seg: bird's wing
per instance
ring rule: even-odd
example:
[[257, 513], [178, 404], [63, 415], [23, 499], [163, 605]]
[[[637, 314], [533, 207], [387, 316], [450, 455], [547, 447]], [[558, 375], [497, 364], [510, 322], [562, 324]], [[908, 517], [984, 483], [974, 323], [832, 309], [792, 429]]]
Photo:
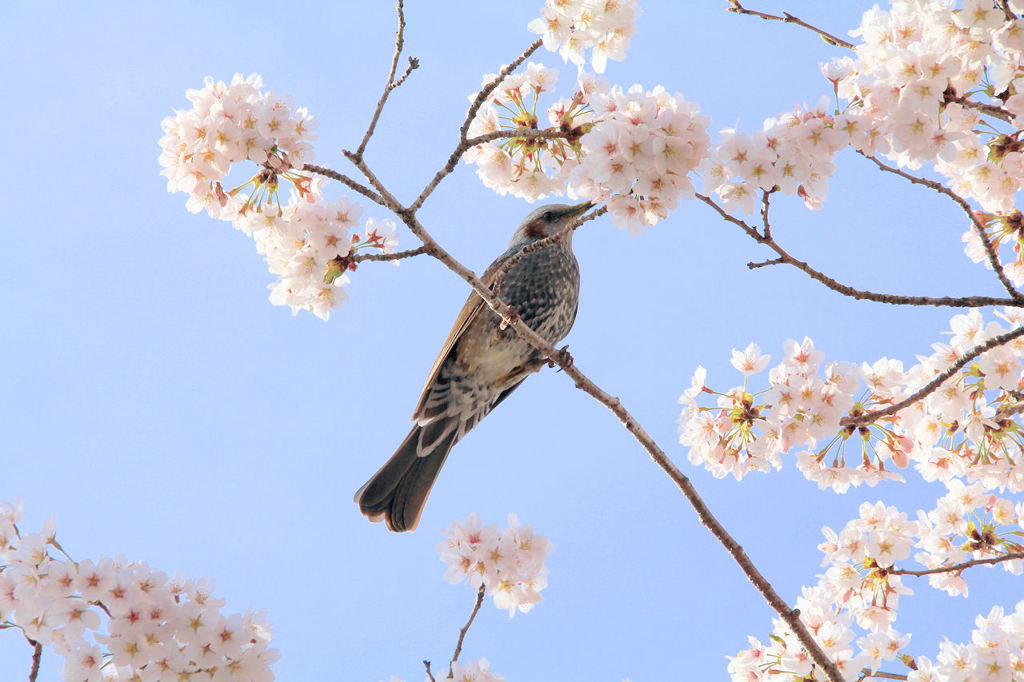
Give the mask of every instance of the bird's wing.
[[[424, 388], [413, 414], [413, 421], [422, 418], [426, 401], [431, 388], [437, 379], [444, 362], [452, 353], [458, 341], [480, 311], [487, 308], [486, 304], [477, 293], [473, 291], [459, 313], [448, 336], [443, 345], [427, 377]], [[480, 278], [482, 283], [490, 289], [494, 281], [500, 264], [496, 261], [490, 265]]]

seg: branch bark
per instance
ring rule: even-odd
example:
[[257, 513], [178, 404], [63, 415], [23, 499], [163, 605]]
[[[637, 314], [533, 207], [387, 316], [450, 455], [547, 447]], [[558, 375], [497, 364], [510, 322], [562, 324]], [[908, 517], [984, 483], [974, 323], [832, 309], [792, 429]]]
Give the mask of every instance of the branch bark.
[[942, 573], [958, 572], [974, 566], [983, 565], [992, 565], [1007, 561], [1024, 559], [1024, 552], [1015, 552], [995, 557], [971, 560], [964, 562], [944, 567], [917, 571], [913, 570], [890, 569], [885, 572], [891, 575], [909, 575], [921, 577], [923, 576]]

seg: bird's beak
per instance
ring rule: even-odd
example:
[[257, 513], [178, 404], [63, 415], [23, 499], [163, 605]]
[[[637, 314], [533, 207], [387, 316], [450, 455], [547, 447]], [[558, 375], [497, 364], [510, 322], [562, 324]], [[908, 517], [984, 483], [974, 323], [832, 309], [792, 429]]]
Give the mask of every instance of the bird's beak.
[[571, 207], [568, 211], [568, 218], [576, 218], [584, 214], [584, 213], [595, 205], [593, 202], [587, 201]]

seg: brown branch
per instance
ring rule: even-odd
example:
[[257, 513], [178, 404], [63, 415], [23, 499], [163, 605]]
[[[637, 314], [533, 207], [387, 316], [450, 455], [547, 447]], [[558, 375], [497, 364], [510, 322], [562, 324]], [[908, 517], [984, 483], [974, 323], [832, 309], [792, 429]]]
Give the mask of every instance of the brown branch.
[[350, 262], [358, 263], [364, 261], [395, 261], [417, 256], [427, 252], [427, 249], [424, 245], [416, 248], [403, 251], [388, 253], [372, 253], [358, 254], [351, 257]]
[[397, 66], [404, 44], [404, 32], [406, 24], [404, 15], [403, 0], [397, 0], [396, 10], [398, 19], [398, 26], [396, 34], [395, 48], [386, 84], [377, 104], [370, 123], [358, 148], [354, 155], [361, 158], [377, 124], [390, 92], [401, 84], [413, 69], [418, 66], [418, 61], [410, 58], [408, 69], [397, 83], [395, 77]]
[[1018, 18], [1015, 14], [1010, 8], [1007, 0], [996, 0], [996, 3], [999, 8], [1002, 9], [1007, 20], [1008, 21], [1014, 21]]
[[916, 571], [912, 570], [892, 569], [885, 570], [886, 574], [903, 575], [910, 575], [920, 577], [933, 574], [953, 572], [959, 572], [971, 567], [979, 565], [992, 565], [1006, 561], [1024, 559], [1024, 552], [1015, 552], [996, 557], [970, 560], [962, 563], [933, 569]]
[[1024, 335], [1024, 325], [1000, 335], [994, 337], [983, 343], [976, 346], [949, 367], [907, 398], [887, 407], [860, 415], [844, 417], [840, 422], [840, 426], [859, 426], [893, 414], [922, 399], [937, 389], [943, 383], [955, 374], [970, 361], [991, 349], [1005, 344]]
[[772, 239], [769, 219], [770, 201], [770, 194], [776, 190], [774, 189], [770, 191], [762, 190], [762, 207], [761, 212], [763, 224], [763, 237], [768, 240]]
[[464, 151], [474, 146], [488, 142], [496, 139], [509, 138], [548, 139], [554, 139], [565, 138], [573, 133], [563, 131], [558, 128], [535, 129], [531, 128], [521, 128], [517, 129], [505, 129], [482, 134], [476, 137], [465, 140]]
[[754, 262], [752, 261], [747, 263], [748, 269], [755, 269], [763, 267], [781, 264], [785, 264], [785, 260], [781, 258], [776, 258], [758, 262]]
[[958, 103], [965, 107], [977, 110], [983, 113], [1007, 122], [1012, 121], [1012, 115], [1006, 110], [996, 105], [988, 104], [975, 101], [963, 96], [946, 96], [945, 101]]
[[797, 25], [810, 30], [821, 36], [826, 42], [836, 46], [851, 49], [855, 48], [853, 44], [815, 27], [787, 12], [783, 12], [782, 16], [774, 15], [754, 10], [750, 10], [743, 7], [738, 0], [728, 0], [731, 6], [727, 11], [734, 12], [743, 15], [755, 16], [765, 20], [773, 20]]
[[736, 225], [756, 241], [772, 249], [779, 257], [762, 263], [747, 263], [750, 268], [785, 263], [803, 271], [813, 279], [841, 294], [859, 300], [868, 300], [887, 304], [948, 307], [975, 307], [991, 305], [1020, 306], [1022, 302], [1014, 298], [1003, 298], [983, 296], [952, 297], [948, 296], [940, 297], [912, 296], [880, 293], [856, 289], [848, 285], [843, 284], [790, 255], [774, 238], [764, 236], [755, 228], [743, 220], [730, 214], [708, 196], [697, 193], [696, 197], [717, 211], [723, 219]]
[[328, 168], [308, 163], [303, 166], [302, 170], [313, 173], [338, 181], [387, 209], [387, 205], [381, 197], [370, 189], [340, 173]]
[[481, 607], [486, 589], [485, 585], [481, 584], [477, 594], [474, 606], [469, 618], [464, 627], [460, 629], [460, 634], [458, 640], [449, 668], [449, 677], [453, 676], [452, 667], [461, 653], [465, 636], [468, 631]]
[[870, 669], [866, 668], [861, 670], [861, 675], [857, 678], [857, 682], [872, 678], [896, 680], [907, 680], [909, 676], [895, 673], [889, 673], [880, 671], [872, 672]]
[[[463, 153], [472, 146], [481, 142], [470, 143], [467, 139], [468, 130], [478, 111], [486, 99], [503, 80], [542, 45], [542, 39], [537, 39], [518, 57], [500, 71], [497, 77], [480, 90], [471, 104], [460, 130], [459, 141], [445, 165], [439, 170], [409, 207], [409, 211], [414, 214], [418, 210], [444, 177], [454, 171]], [[477, 140], [486, 136], [478, 136]]]
[[959, 205], [968, 216], [975, 227], [981, 239], [990, 263], [999, 281], [1018, 305], [1024, 300], [1024, 296], [1014, 287], [1007, 277], [994, 246], [986, 233], [984, 225], [967, 202], [957, 194], [938, 182], [915, 176], [881, 161], [876, 157], [857, 150], [861, 155], [875, 163], [883, 171], [893, 173], [908, 180], [913, 183], [928, 187], [946, 196]]
[[33, 646], [32, 664], [29, 676], [29, 682], [36, 682], [40, 667], [41, 661], [42, 647], [41, 643], [37, 642], [26, 636], [28, 643]]
[[423, 663], [425, 667], [427, 676], [432, 682], [436, 682], [434, 677], [431, 671], [431, 664], [429, 660], [424, 660]]
[[401, 77], [390, 85], [388, 89], [393, 90], [402, 85], [409, 76], [411, 72], [419, 67], [419, 59], [414, 57], [408, 57], [408, 64], [405, 71]]

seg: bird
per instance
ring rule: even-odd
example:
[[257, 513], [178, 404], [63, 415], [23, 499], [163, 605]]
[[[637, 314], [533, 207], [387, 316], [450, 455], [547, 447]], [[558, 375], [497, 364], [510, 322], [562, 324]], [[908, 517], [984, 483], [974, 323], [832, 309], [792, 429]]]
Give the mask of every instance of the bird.
[[[474, 290], [463, 306], [429, 373], [412, 418], [415, 424], [391, 458], [355, 493], [354, 500], [370, 521], [385, 521], [387, 528], [394, 532], [413, 531], [418, 524], [426, 499], [452, 447], [529, 376], [546, 364], [546, 358], [505, 323]], [[574, 205], [556, 204], [544, 205], [530, 212], [517, 228], [506, 251], [491, 264], [479, 279], [492, 290], [506, 263], [518, 257], [497, 284], [496, 295], [516, 312], [520, 319], [550, 344], [556, 344], [570, 332], [576, 317], [580, 287], [579, 267], [572, 249], [573, 230], [567, 228], [594, 205], [590, 201]], [[522, 254], [529, 245], [556, 234], [562, 235], [547, 246]]]

